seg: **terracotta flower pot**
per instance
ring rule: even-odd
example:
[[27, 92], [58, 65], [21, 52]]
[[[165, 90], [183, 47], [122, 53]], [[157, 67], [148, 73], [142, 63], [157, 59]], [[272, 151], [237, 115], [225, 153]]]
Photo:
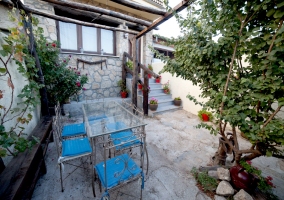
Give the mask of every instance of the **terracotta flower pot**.
[[174, 105], [179, 106], [181, 105], [181, 100], [174, 100]]
[[138, 89], [142, 90], [142, 84], [138, 84]]
[[158, 78], [155, 79], [156, 83], [160, 83], [160, 79], [156, 79]]
[[164, 89], [164, 93], [169, 94], [169, 89]]
[[230, 168], [230, 173], [232, 181], [232, 183], [235, 187], [239, 189], [243, 189], [249, 192], [249, 191], [253, 191], [256, 188], [258, 180], [254, 175], [247, 172], [242, 166], [238, 165]]
[[157, 110], [158, 104], [149, 104], [149, 106], [150, 110], [155, 111]]
[[129, 94], [125, 91], [121, 91], [121, 98], [127, 98], [127, 94]]
[[152, 75], [150, 74], [148, 74], [148, 78], [152, 78]]
[[202, 114], [202, 117], [203, 121], [209, 121], [209, 116], [206, 114]]

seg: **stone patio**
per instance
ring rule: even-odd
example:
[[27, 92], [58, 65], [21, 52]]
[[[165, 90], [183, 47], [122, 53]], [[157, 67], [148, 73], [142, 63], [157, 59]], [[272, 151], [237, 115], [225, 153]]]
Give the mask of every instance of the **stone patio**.
[[[200, 122], [197, 116], [182, 110], [164, 113], [151, 118], [145, 119], [148, 125], [146, 126], [147, 140], [150, 163], [148, 176], [146, 177], [145, 188], [143, 192], [143, 199], [151, 200], [164, 199], [162, 200], [173, 199], [185, 199], [189, 200], [193, 199], [210, 199], [195, 186], [196, 182], [190, 172], [193, 167], [206, 166], [209, 162], [211, 157], [215, 152], [218, 145], [218, 140], [216, 136], [210, 135], [208, 131], [204, 129], [196, 129], [195, 126]], [[59, 168], [57, 164], [57, 154], [55, 145], [51, 142], [46, 157], [47, 173], [38, 180], [32, 199], [39, 200], [94, 199], [100, 199], [101, 195], [97, 186], [97, 198], [94, 198], [92, 192], [90, 170], [78, 169], [64, 180], [65, 192], [61, 192], [59, 173]], [[253, 161], [253, 165], [261, 169], [264, 175], [269, 175], [273, 177], [273, 182], [276, 186], [275, 193], [280, 199], [284, 199], [284, 161], [274, 158], [261, 157]], [[138, 180], [125, 186], [110, 192], [111, 199], [127, 200], [128, 199], [139, 199], [139, 191]], [[64, 173], [64, 177], [75, 168], [66, 164]], [[244, 147], [249, 146], [249, 142], [240, 138], [240, 145]], [[231, 160], [229, 156], [228, 162]]]

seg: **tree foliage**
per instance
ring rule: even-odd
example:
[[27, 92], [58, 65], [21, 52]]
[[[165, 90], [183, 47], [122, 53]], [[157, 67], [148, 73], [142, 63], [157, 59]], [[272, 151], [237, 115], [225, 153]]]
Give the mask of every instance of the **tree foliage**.
[[[282, 154], [278, 147], [284, 145], [284, 120], [278, 117], [277, 114], [284, 104], [284, 28], [283, 24], [284, 14], [284, 1], [258, 0], [247, 1], [237, 0], [201, 0], [190, 8], [186, 18], [177, 17], [184, 36], [174, 41], [175, 49], [175, 60], [160, 55], [166, 64], [163, 70], [179, 76], [200, 86], [202, 92], [201, 97], [208, 99], [205, 103], [197, 102], [195, 97], [189, 94], [188, 98], [208, 109], [214, 110], [217, 121], [217, 126], [211, 126], [202, 124], [198, 127], [205, 127], [215, 134], [220, 134], [226, 144], [234, 151], [237, 163], [244, 154], [246, 159], [252, 159], [261, 155], [278, 156]], [[239, 149], [236, 132], [236, 128], [243, 132], [252, 144], [250, 149], [243, 150]], [[225, 131], [228, 123], [233, 129], [232, 142], [228, 138]]]

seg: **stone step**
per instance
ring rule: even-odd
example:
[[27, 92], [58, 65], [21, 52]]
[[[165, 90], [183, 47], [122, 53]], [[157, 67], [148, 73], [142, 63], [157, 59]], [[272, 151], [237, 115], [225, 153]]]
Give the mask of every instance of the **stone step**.
[[177, 110], [182, 109], [182, 106], [169, 105], [165, 106], [161, 106], [159, 105], [156, 111], [151, 111], [149, 108], [148, 112], [148, 116], [152, 116], [153, 117], [154, 115], [169, 111], [173, 111]]
[[162, 88], [162, 84], [158, 83], [149, 83], [149, 86], [151, 90], [157, 88]]
[[171, 99], [161, 99], [159, 100], [158, 98], [158, 105], [161, 106], [167, 106], [174, 105], [174, 101]]
[[[164, 93], [164, 90], [161, 88], [152, 88], [154, 89], [150, 89], [149, 97], [150, 96], [158, 94]], [[138, 89], [137, 91], [139, 95], [142, 95], [142, 90]]]
[[169, 94], [161, 93], [157, 94], [153, 94], [149, 93], [149, 95], [148, 99], [152, 98], [153, 97], [157, 99], [158, 99], [158, 101], [162, 99], [172, 99], [171, 95]]

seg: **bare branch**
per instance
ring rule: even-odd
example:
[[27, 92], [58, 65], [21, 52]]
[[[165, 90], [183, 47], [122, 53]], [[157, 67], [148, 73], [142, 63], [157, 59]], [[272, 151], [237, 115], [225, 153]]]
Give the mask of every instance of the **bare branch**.
[[262, 128], [263, 130], [267, 125], [274, 117], [280, 110], [282, 107], [283, 106], [279, 106], [275, 111], [268, 119], [264, 124]]

